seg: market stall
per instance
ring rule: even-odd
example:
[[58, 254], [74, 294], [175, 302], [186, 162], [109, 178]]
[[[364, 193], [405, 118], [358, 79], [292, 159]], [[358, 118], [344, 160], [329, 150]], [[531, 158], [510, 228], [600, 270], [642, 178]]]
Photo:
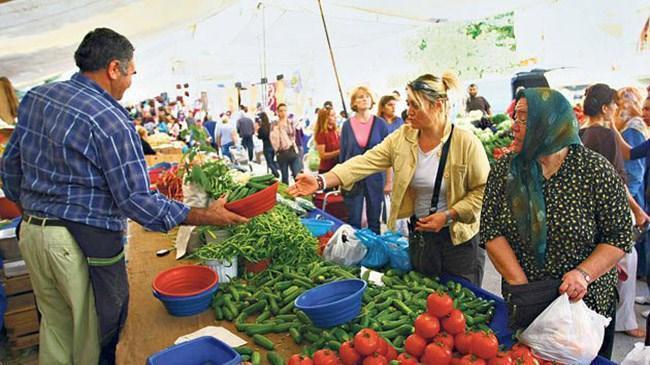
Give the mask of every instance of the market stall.
[[[268, 361], [275, 365], [297, 360], [294, 355], [313, 356], [316, 363], [320, 363], [323, 352], [345, 358], [358, 333], [371, 330], [388, 345], [385, 359], [394, 359], [399, 353], [409, 354], [401, 357], [416, 357], [425, 363], [439, 363], [425, 356], [425, 348], [438, 342], [470, 340], [476, 338], [484, 344], [484, 351], [469, 350], [461, 345], [449, 344], [449, 357], [453, 353], [475, 359], [482, 357], [486, 361], [494, 357], [499, 345], [510, 347], [513, 343], [512, 333], [507, 328], [508, 313], [504, 301], [497, 296], [456, 277], [428, 278], [391, 262], [389, 258], [379, 262], [371, 248], [390, 244], [395, 237], [374, 235], [364, 230], [354, 230], [354, 234], [368, 249], [357, 263], [375, 270], [338, 264], [328, 261], [329, 255], [319, 250], [316, 237], [342, 229], [344, 222], [304, 201], [292, 199], [280, 190], [276, 198], [258, 199], [259, 195], [273, 186], [277, 187], [268, 176], [242, 178], [239, 174], [232, 182], [216, 181], [202, 183], [198, 172], [188, 180], [222, 190], [227, 183], [232, 195], [230, 204], [247, 199], [249, 212], [262, 205], [267, 207], [253, 213], [248, 224], [225, 231], [214, 227], [201, 227], [200, 234], [207, 243], [190, 255], [190, 261], [175, 262], [172, 255], [157, 257], [155, 252], [170, 247], [176, 239], [175, 234], [165, 235], [143, 231], [139, 226], [132, 226], [129, 251], [129, 276], [132, 294], [129, 318], [118, 353], [121, 363], [143, 363], [150, 355], [180, 351], [180, 347], [171, 347], [179, 338], [208, 326], [221, 326], [247, 342], [246, 346], [236, 348], [240, 359], [257, 363]], [[175, 310], [152, 295], [151, 284], [159, 273], [181, 264], [206, 264], [217, 261], [217, 272], [223, 273], [221, 265], [233, 261], [239, 263], [239, 275], [221, 279], [214, 297], [210, 294], [210, 308], [196, 315], [181, 317], [170, 315]], [[344, 283], [361, 286], [352, 293], [329, 292], [326, 296], [342, 300], [356, 296], [359, 304], [345, 305], [345, 312], [355, 309], [341, 320], [335, 307], [314, 315], [302, 301], [314, 291]], [[525, 346], [517, 345], [513, 354], [524, 360], [533, 358]], [[436, 300], [449, 303], [449, 311], [439, 312]], [[205, 173], [217, 168], [218, 162], [210, 162], [200, 170]], [[312, 224], [322, 222], [326, 229], [320, 232]], [[596, 359], [595, 364], [609, 364], [604, 359]], [[262, 181], [267, 186], [255, 186]], [[207, 195], [215, 195], [207, 188]]]

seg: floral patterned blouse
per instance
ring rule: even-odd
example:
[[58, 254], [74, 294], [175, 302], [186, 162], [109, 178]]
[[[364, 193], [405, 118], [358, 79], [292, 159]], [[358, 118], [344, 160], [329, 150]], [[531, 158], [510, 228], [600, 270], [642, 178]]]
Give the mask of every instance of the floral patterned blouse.
[[[536, 263], [533, 251], [528, 239], [522, 240], [517, 230], [516, 222], [506, 197], [505, 187], [513, 154], [507, 155], [496, 163], [490, 173], [485, 191], [481, 217], [481, 245], [503, 235], [511, 246], [529, 281], [548, 279], [561, 279], [565, 273], [575, 268], [593, 252], [597, 244], [606, 243], [629, 252], [633, 244], [631, 215], [623, 183], [612, 166], [605, 158], [581, 145], [571, 145], [567, 156], [558, 171], [543, 183], [543, 190], [547, 212], [547, 247], [545, 264], [542, 268]], [[615, 313], [617, 274], [614, 268], [589, 285], [584, 301], [592, 309], [605, 316], [611, 316]]]

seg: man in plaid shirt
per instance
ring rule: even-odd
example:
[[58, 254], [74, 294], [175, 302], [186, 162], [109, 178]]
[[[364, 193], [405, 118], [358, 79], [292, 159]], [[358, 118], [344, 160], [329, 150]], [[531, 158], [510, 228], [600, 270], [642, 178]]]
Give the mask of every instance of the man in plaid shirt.
[[0, 164], [0, 174], [6, 196], [20, 205], [24, 212], [19, 245], [28, 268], [41, 314], [40, 364], [81, 364], [114, 363], [115, 348], [128, 306], [128, 285], [123, 256], [122, 237], [127, 217], [152, 230], [167, 231], [180, 224], [199, 225], [226, 225], [243, 223], [247, 220], [225, 209], [225, 198], [220, 199], [205, 209], [192, 208], [151, 191], [139, 136], [125, 109], [118, 102], [131, 84], [132, 76], [136, 73], [133, 57], [134, 47], [125, 37], [109, 29], [99, 28], [87, 34], [74, 55], [79, 70], [70, 80], [36, 87], [27, 93], [19, 106], [18, 123]]

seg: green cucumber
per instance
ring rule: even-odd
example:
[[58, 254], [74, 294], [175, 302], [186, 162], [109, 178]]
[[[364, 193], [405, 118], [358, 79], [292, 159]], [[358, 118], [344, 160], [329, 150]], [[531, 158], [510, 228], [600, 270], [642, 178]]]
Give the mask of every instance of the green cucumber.
[[270, 364], [273, 365], [285, 365], [285, 362], [283, 358], [274, 351], [271, 351], [267, 353], [267, 360], [268, 358]]
[[293, 327], [289, 329], [289, 333], [292, 338], [296, 344], [300, 344], [302, 341], [302, 336], [298, 330], [297, 328]]
[[245, 346], [238, 346], [240, 347], [236, 347], [233, 349], [241, 355], [246, 355], [250, 356], [253, 355], [254, 351], [250, 348]]
[[261, 355], [259, 352], [255, 351], [251, 356], [251, 361], [252, 365], [261, 365]]
[[254, 343], [266, 349], [267, 350], [274, 350], [275, 346], [273, 342], [271, 340], [264, 336], [259, 334], [256, 334], [252, 336]]

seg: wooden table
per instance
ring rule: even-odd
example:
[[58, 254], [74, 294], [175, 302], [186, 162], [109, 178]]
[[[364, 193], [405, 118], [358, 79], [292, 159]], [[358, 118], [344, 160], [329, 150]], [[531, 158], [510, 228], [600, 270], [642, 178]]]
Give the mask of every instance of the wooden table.
[[[161, 302], [152, 295], [152, 282], [157, 273], [173, 266], [192, 263], [190, 260], [175, 260], [175, 251], [164, 257], [156, 257], [155, 252], [160, 249], [168, 248], [173, 245], [174, 232], [166, 234], [145, 231], [141, 226], [134, 222], [130, 222], [130, 236], [127, 252], [128, 263], [127, 268], [130, 287], [130, 298], [128, 318], [120, 339], [117, 352], [117, 365], [145, 364], [149, 356], [172, 345], [178, 337], [191, 333], [204, 327], [213, 325], [225, 327], [245, 340], [250, 341], [249, 337], [237, 331], [231, 323], [225, 321], [221, 322], [216, 321], [214, 313], [211, 309], [197, 315], [186, 317], [175, 317], [168, 314]], [[276, 351], [287, 358], [292, 354], [300, 351], [299, 347], [294, 344], [288, 333], [266, 335], [276, 343]], [[263, 357], [263, 362], [266, 362], [265, 350], [261, 350]], [[248, 347], [260, 349], [251, 342]]]

